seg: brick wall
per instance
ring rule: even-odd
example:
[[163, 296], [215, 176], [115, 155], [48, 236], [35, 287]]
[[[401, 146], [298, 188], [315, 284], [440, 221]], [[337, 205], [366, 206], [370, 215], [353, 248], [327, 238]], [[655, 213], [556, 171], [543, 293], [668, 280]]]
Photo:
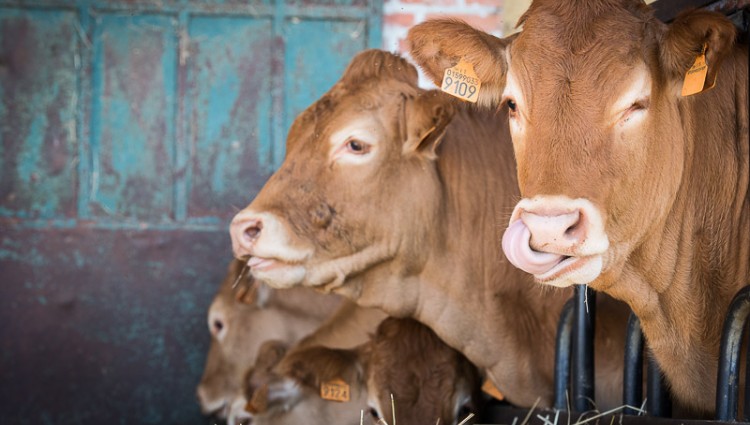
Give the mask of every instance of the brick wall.
[[[528, 6], [531, 0], [385, 0], [384, 6], [383, 29], [383, 49], [393, 52], [398, 52], [407, 56], [404, 41], [409, 28], [427, 19], [435, 17], [454, 17], [464, 20], [474, 26], [497, 36], [502, 36], [511, 33], [518, 18]], [[422, 77], [420, 85], [427, 87], [431, 84]]]

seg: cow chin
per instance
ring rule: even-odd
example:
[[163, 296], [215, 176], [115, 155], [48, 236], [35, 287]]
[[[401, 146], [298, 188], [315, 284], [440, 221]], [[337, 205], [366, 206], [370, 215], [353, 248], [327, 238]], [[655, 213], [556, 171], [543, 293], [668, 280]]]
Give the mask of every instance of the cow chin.
[[585, 257], [570, 257], [564, 260], [547, 272], [542, 274], [534, 275], [537, 282], [546, 285], [564, 288], [577, 284], [588, 284], [594, 281], [602, 273], [603, 265], [603, 255], [594, 255]]
[[286, 265], [282, 265], [266, 270], [259, 270], [251, 269], [251, 273], [254, 278], [265, 283], [274, 288], [279, 289], [288, 289], [297, 286], [302, 285], [307, 273], [304, 266], [297, 264], [290, 264]]

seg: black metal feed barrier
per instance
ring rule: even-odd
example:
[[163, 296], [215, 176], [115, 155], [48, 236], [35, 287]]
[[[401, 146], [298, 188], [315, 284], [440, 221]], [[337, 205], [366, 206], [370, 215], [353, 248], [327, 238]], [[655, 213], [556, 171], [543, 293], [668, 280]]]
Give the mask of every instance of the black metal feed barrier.
[[[731, 304], [723, 327], [719, 361], [719, 369], [717, 383], [716, 406], [716, 419], [724, 421], [737, 421], [738, 408], [740, 373], [739, 358], [744, 332], [750, 311], [750, 285], [738, 292]], [[745, 396], [745, 406], [743, 418], [747, 423], [749, 417], [748, 392], [746, 387]], [[750, 354], [748, 354], [748, 361], [750, 361]], [[746, 378], [746, 383], [750, 381]]]
[[[594, 408], [590, 403], [594, 402], [594, 377], [593, 347], [595, 304], [595, 296], [590, 289], [578, 286], [573, 298], [565, 304], [559, 320], [556, 347], [554, 409], [585, 412]], [[746, 286], [737, 293], [729, 308], [722, 332], [716, 395], [716, 420], [733, 422], [738, 420], [740, 373], [739, 361], [743, 340], [750, 316], [750, 286]], [[644, 343], [639, 319], [632, 313], [627, 325], [623, 388], [623, 404], [639, 408], [643, 401], [643, 363]], [[653, 357], [649, 356], [646, 384], [647, 389], [645, 410], [651, 416], [670, 418], [672, 409], [671, 400], [660, 370]], [[746, 388], [743, 421], [750, 422], [750, 388]], [[750, 368], [746, 368], [746, 383], [750, 383]], [[633, 409], [624, 409], [625, 414], [641, 413]], [[750, 348], [746, 360], [750, 365]]]
[[[560, 317], [556, 342], [555, 385], [554, 408], [560, 410], [571, 409], [578, 412], [583, 412], [595, 409], [594, 346], [596, 299], [594, 291], [579, 284], [575, 289], [575, 296], [565, 304]], [[627, 324], [623, 388], [623, 404], [640, 408], [643, 402], [643, 338], [638, 318], [632, 313]], [[650, 355], [647, 376], [647, 396], [645, 408], [649, 415], [660, 417], [671, 417], [671, 399], [665, 385], [664, 378], [656, 363]], [[625, 414], [639, 414], [637, 410], [625, 409]]]

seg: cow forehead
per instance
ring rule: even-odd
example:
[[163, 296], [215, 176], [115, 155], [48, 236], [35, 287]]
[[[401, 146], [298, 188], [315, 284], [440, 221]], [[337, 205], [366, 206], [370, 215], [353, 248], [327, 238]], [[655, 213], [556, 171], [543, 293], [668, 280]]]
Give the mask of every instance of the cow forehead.
[[397, 115], [382, 112], [395, 108], [401, 99], [401, 95], [411, 96], [418, 92], [416, 88], [395, 80], [384, 78], [374, 78], [353, 86], [338, 85], [317, 101], [295, 120], [290, 135], [288, 148], [291, 148], [302, 140], [323, 137], [328, 140], [332, 134], [341, 130], [345, 127], [351, 127], [352, 121], [373, 122], [379, 118], [395, 119]]
[[[607, 100], [613, 89], [625, 84], [632, 70], [643, 65], [650, 55], [645, 53], [654, 40], [648, 39], [651, 32], [646, 29], [653, 21], [650, 11], [627, 5], [627, 1], [600, 1], [586, 1], [587, 7], [582, 7], [574, 1], [536, 1], [522, 21], [524, 26], [522, 32], [512, 44], [510, 59], [511, 67], [525, 95], [534, 97], [545, 103], [559, 104], [569, 101]], [[530, 102], [536, 99], [526, 99]]]
[[589, 123], [592, 116], [604, 116], [613, 105], [633, 83], [633, 79], [643, 79], [651, 68], [643, 55], [643, 49], [636, 44], [611, 46], [615, 41], [605, 37], [592, 36], [592, 43], [583, 51], [572, 51], [561, 45], [553, 46], [544, 43], [543, 38], [528, 34], [527, 38], [517, 40], [510, 55], [510, 71], [515, 91], [519, 92], [530, 114], [535, 115], [540, 119], [545, 119], [551, 116], [586, 116]]

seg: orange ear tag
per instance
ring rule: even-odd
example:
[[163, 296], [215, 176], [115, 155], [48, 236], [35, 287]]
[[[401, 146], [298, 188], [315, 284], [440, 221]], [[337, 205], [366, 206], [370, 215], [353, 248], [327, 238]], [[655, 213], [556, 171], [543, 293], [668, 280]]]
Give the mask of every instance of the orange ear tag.
[[701, 53], [697, 56], [693, 65], [687, 72], [684, 80], [681, 94], [684, 96], [688, 96], [702, 92], [711, 88], [715, 85], [715, 81], [710, 82], [706, 82], [706, 79], [708, 67], [706, 61], [705, 53], [708, 45], [704, 43]]
[[321, 398], [332, 401], [343, 402], [348, 402], [350, 399], [350, 388], [347, 383], [340, 379], [337, 379], [321, 383], [320, 392]]
[[445, 70], [441, 86], [442, 91], [466, 101], [476, 103], [478, 98], [481, 82], [475, 72], [472, 64], [462, 59], [454, 66]]
[[494, 385], [489, 379], [486, 379], [481, 388], [482, 391], [496, 399], [500, 401], [504, 400], [504, 396]]

